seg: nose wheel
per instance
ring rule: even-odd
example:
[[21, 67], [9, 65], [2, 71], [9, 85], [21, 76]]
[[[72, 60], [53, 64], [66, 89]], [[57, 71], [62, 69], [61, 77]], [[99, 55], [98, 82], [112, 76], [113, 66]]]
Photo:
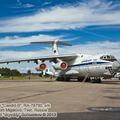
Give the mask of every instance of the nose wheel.
[[93, 78], [95, 79], [91, 79], [90, 82], [93, 83], [101, 83], [101, 78]]

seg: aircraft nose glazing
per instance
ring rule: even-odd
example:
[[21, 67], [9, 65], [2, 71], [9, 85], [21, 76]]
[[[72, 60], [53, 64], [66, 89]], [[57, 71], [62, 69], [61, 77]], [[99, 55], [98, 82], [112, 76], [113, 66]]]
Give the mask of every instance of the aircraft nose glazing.
[[118, 61], [114, 61], [112, 67], [113, 65], [113, 69], [117, 70], [120, 69], [120, 63]]

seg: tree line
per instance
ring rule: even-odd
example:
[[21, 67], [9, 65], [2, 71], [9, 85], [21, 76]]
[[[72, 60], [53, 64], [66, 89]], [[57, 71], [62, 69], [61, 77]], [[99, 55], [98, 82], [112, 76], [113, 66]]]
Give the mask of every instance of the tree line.
[[5, 76], [7, 77], [14, 76], [21, 76], [21, 74], [18, 70], [14, 69], [4, 68], [0, 68], [0, 72], [1, 76]]

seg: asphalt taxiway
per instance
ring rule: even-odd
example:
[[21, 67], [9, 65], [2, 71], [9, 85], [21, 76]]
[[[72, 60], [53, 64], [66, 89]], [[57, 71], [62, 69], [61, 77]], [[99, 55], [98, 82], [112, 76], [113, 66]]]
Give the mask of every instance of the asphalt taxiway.
[[86, 116], [92, 116], [88, 118], [93, 120], [97, 117], [97, 119], [101, 118], [97, 116], [109, 114], [107, 118], [111, 116], [111, 120], [113, 116], [112, 114], [116, 114], [114, 118], [114, 120], [116, 116], [116, 119], [120, 119], [119, 114], [120, 116], [120, 80], [116, 79], [111, 79], [113, 80], [104, 80], [101, 84], [97, 84], [78, 82], [60, 82], [49, 80], [51, 81], [43, 81], [35, 80], [21, 81], [23, 80], [15, 81], [0, 81], [0, 103], [49, 103], [53, 106], [52, 107], [50, 111], [54, 112], [58, 112], [59, 117], [62, 119], [64, 118], [64, 120], [68, 116], [69, 116], [71, 120], [72, 120], [72, 115], [80, 120], [80, 116], [84, 119], [89, 117]]

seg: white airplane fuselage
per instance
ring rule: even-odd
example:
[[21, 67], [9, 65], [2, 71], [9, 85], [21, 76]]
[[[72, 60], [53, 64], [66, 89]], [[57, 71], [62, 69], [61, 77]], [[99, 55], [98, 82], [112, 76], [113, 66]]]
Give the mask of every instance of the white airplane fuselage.
[[[87, 75], [89, 77], [105, 77], [103, 78], [109, 77], [113, 77], [116, 73], [120, 66], [119, 62], [116, 60], [114, 56], [108, 55], [94, 55], [96, 56], [90, 55], [79, 54], [77, 55], [78, 57], [73, 61], [67, 61], [68, 63], [68, 67], [67, 69], [62, 71], [63, 70], [56, 72], [56, 74], [54, 75], [59, 76], [69, 76], [75, 78], [73, 77], [78, 77], [80, 76], [85, 77]], [[107, 57], [103, 59], [100, 57]], [[55, 65], [52, 66], [55, 68]]]

